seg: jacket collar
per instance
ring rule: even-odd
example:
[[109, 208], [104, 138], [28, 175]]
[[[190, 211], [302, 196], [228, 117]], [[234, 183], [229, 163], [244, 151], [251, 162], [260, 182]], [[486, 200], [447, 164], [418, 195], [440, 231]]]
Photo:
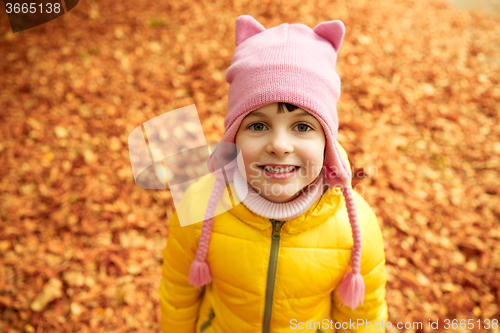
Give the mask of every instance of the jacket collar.
[[[302, 215], [286, 221], [282, 228], [286, 232], [292, 234], [299, 233], [312, 228], [326, 221], [338, 207], [340, 205], [342, 194], [339, 188], [328, 188], [325, 193], [310, 206]], [[244, 205], [240, 202], [236, 204], [237, 197], [235, 194], [234, 183], [230, 183], [231, 194], [236, 205], [227, 212], [256, 229], [264, 230], [273, 227], [270, 219], [264, 217], [256, 214], [251, 211]], [[221, 199], [225, 205], [231, 205], [232, 203], [227, 191]]]

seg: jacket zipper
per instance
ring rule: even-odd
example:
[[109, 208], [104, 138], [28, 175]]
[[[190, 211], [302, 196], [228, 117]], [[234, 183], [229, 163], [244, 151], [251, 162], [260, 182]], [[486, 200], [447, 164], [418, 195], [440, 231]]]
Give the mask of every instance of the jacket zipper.
[[278, 221], [270, 218], [270, 222], [273, 224], [272, 239], [269, 264], [268, 269], [268, 273], [266, 289], [266, 295], [264, 316], [263, 325], [263, 333], [270, 333], [270, 323], [272, 311], [272, 306], [275, 281], [278, 260], [278, 256], [280, 239], [280, 232], [282, 225], [287, 221]]
[[200, 328], [200, 332], [202, 332], [211, 325], [211, 322], [215, 315], [213, 309], [211, 309], [209, 315], [208, 319]]

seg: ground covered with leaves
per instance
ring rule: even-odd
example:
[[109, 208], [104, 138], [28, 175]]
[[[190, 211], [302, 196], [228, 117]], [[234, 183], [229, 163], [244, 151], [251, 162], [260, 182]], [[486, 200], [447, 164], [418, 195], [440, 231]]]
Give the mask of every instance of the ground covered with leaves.
[[[388, 277], [387, 298], [391, 322], [423, 322], [423, 328], [412, 327], [405, 332], [428, 331], [428, 320], [440, 320], [440, 332], [446, 319], [458, 319], [450, 331], [500, 331], [487, 321], [500, 318], [500, 18], [478, 12], [457, 10], [441, 0], [311, 1], [217, 1], [210, 3], [171, 1], [81, 1], [73, 11], [47, 24], [13, 35], [6, 14], [0, 14], [0, 242], [0, 332], [158, 332], [160, 318], [158, 289], [161, 277], [162, 254], [174, 206], [169, 191], [141, 189], [134, 182], [127, 144], [129, 133], [144, 122], [166, 112], [195, 103], [208, 141], [218, 141], [222, 135], [228, 85], [223, 79], [234, 49], [234, 21], [239, 14], [251, 14], [267, 28], [286, 22], [313, 26], [326, 20], [341, 19], [347, 27], [337, 66], [342, 82], [342, 95], [338, 106], [340, 123], [339, 138], [354, 167], [354, 185], [376, 212], [385, 238]], [[458, 325], [462, 319], [474, 321], [473, 329]]]

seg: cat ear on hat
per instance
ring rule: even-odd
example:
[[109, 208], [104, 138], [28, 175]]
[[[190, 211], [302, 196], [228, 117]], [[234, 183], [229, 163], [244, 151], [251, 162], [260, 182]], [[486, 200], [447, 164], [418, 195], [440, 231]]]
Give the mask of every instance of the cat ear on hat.
[[339, 20], [334, 20], [332, 21], [322, 22], [316, 26], [313, 30], [315, 33], [324, 38], [330, 42], [334, 48], [336, 52], [338, 52], [342, 44], [345, 33], [345, 26], [343, 22]]
[[240, 44], [248, 38], [266, 30], [266, 28], [254, 18], [249, 15], [241, 15], [236, 19], [235, 34], [235, 43], [237, 47]]

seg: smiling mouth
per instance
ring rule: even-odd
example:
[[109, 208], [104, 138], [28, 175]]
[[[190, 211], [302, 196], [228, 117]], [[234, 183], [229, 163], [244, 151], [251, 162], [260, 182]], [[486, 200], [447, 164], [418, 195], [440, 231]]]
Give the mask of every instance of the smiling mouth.
[[298, 166], [293, 166], [293, 168], [289, 167], [285, 168], [272, 168], [264, 166], [258, 166], [266, 172], [272, 173], [279, 174], [291, 173], [296, 171], [301, 168]]

